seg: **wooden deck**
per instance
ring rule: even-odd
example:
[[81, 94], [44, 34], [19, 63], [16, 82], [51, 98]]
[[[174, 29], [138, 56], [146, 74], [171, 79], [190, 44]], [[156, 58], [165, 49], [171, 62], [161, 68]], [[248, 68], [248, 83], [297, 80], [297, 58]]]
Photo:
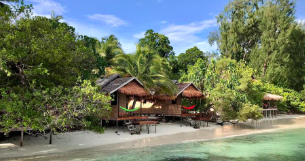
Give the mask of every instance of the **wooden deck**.
[[125, 117], [117, 118], [118, 121], [131, 120], [135, 120], [144, 119], [148, 119], [148, 116], [128, 116], [130, 117]]

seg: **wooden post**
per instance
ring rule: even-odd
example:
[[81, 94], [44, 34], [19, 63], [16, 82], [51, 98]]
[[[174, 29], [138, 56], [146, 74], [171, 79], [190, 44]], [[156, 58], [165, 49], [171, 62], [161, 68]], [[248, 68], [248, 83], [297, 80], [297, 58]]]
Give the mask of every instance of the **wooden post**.
[[155, 124], [155, 134], [156, 132], [156, 128], [157, 124]]
[[118, 120], [116, 120], [116, 132], [114, 133], [118, 133]]
[[21, 148], [23, 145], [23, 141], [24, 139], [23, 138], [24, 132], [22, 127], [21, 132], [20, 144]]
[[181, 112], [180, 121], [180, 127], [182, 127], [182, 114]]
[[49, 145], [50, 144], [52, 144], [52, 134], [53, 132], [51, 128], [50, 133]]
[[117, 90], [117, 114], [116, 125], [116, 129], [115, 133], [118, 133], [118, 124], [119, 112], [120, 108], [119, 107], [119, 102], [120, 96], [119, 98], [119, 93]]

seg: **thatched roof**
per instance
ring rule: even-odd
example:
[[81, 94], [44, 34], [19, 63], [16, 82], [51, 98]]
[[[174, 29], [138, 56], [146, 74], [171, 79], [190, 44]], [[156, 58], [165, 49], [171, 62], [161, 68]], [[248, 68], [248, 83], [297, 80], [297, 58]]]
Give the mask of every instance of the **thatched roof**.
[[101, 79], [97, 80], [97, 85], [101, 85], [102, 86], [102, 90], [100, 91], [111, 94], [112, 93], [118, 91], [127, 95], [141, 96], [145, 96], [148, 95], [143, 86], [141, 82], [134, 77], [120, 78], [120, 76], [116, 74], [114, 75], [110, 75], [110, 76], [103, 79]]
[[263, 100], [274, 101], [278, 101], [283, 99], [283, 97], [281, 96], [268, 93], [266, 93], [263, 98]]
[[170, 96], [166, 94], [161, 95], [161, 94], [154, 95], [153, 97], [162, 100], [172, 100], [176, 99], [178, 95], [182, 94], [183, 97], [190, 98], [203, 98], [204, 96], [202, 92], [192, 83], [177, 83], [177, 81], [172, 81], [175, 82], [177, 89], [178, 92], [177, 93], [175, 96]]
[[182, 92], [182, 96], [184, 97], [191, 98], [199, 98], [203, 97], [202, 91], [201, 93], [192, 83], [191, 85], [190, 85]]
[[181, 94], [181, 92], [183, 97], [192, 98], [201, 98], [203, 97], [203, 93], [192, 83], [177, 83], [178, 93], [177, 95]]
[[119, 92], [123, 93], [127, 95], [131, 95], [142, 96], [140, 97], [144, 96], [147, 96], [148, 94], [141, 84], [135, 80], [134, 80], [130, 82], [124, 86], [119, 89]]

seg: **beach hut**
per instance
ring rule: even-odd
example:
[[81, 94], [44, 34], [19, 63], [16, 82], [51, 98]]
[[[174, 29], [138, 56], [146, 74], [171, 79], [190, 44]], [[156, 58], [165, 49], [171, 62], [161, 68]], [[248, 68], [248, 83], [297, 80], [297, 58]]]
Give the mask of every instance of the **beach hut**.
[[283, 98], [283, 97], [278, 95], [267, 93], [266, 93], [263, 98], [263, 114], [266, 118], [269, 114], [269, 117], [276, 117], [278, 113], [278, 110], [276, 105], [278, 101], [282, 100]]
[[101, 86], [101, 92], [103, 93], [110, 94], [112, 98], [111, 104], [112, 110], [109, 117], [107, 118], [101, 118], [104, 120], [112, 120], [116, 121], [116, 126], [118, 126], [118, 121], [137, 119], [141, 119], [141, 116], [128, 116], [128, 112], [125, 111], [121, 108], [129, 109], [128, 105], [130, 101], [132, 103], [135, 99], [140, 101], [145, 97], [149, 95], [145, 89], [140, 81], [134, 77], [130, 77], [122, 78], [117, 74], [109, 76], [103, 79], [98, 79], [96, 83], [97, 85]]

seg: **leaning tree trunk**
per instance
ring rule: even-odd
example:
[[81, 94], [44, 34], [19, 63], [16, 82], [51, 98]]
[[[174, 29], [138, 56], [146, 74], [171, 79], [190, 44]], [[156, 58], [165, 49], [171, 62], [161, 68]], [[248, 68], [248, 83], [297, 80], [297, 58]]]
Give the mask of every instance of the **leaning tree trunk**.
[[135, 109], [135, 107], [137, 100], [135, 96], [132, 106], [132, 109]]

